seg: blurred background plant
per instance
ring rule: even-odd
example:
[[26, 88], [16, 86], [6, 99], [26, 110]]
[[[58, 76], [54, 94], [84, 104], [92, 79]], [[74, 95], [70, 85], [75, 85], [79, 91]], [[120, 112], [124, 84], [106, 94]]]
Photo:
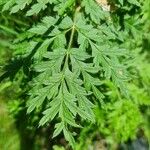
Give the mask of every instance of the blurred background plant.
[[[96, 120], [96, 124], [90, 124], [86, 122], [85, 123], [86, 128], [81, 129], [78, 133], [76, 145], [76, 150], [101, 150], [110, 149], [137, 150], [148, 149], [150, 141], [150, 0], [144, 0], [139, 1], [135, 0], [131, 0], [136, 5], [130, 5], [130, 1], [116, 0], [110, 0], [104, 5], [110, 5], [111, 12], [111, 19], [114, 20], [116, 26], [121, 23], [123, 30], [120, 31], [120, 38], [125, 39], [123, 46], [127, 48], [133, 56], [133, 60], [128, 60], [128, 65], [132, 64], [130, 70], [132, 77], [127, 86], [130, 92], [130, 98], [125, 98], [121, 96], [118, 90], [112, 83], [107, 80], [103, 81], [104, 103], [98, 102], [95, 110]], [[18, 54], [18, 58], [15, 58], [17, 63], [20, 63], [19, 53], [23, 55], [24, 51], [20, 51], [19, 47], [16, 48], [12, 41], [17, 38], [22, 38], [26, 35], [20, 35], [19, 32], [23, 31], [29, 27], [33, 19], [36, 21], [40, 18], [29, 18], [22, 17], [22, 13], [15, 15], [10, 15], [1, 11], [0, 16], [0, 78], [1, 82], [0, 87], [0, 149], [5, 150], [33, 150], [40, 150], [49, 149], [60, 150], [69, 149], [64, 139], [61, 135], [53, 141], [50, 141], [52, 137], [51, 126], [38, 128], [39, 116], [40, 116], [39, 112], [35, 112], [30, 115], [26, 115], [26, 109], [25, 102], [26, 104], [25, 86], [27, 89], [26, 83], [29, 79], [23, 72], [29, 66], [24, 66], [14, 78], [14, 69], [9, 72], [13, 76], [10, 76], [10, 81], [8, 78], [4, 78], [4, 70], [12, 66], [5, 65], [6, 63], [11, 64], [12, 59], [11, 59], [14, 54]], [[0, 8], [4, 3], [8, 0], [0, 0]], [[105, 1], [99, 1], [100, 5], [104, 4], [104, 2]], [[143, 144], [143, 147], [139, 147]]]

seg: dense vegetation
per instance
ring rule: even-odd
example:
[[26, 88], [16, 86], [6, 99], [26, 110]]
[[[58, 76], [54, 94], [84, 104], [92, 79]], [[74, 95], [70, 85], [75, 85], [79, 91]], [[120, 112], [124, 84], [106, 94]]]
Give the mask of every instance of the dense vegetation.
[[117, 149], [119, 144], [135, 140], [137, 138], [144, 138], [147, 142], [150, 141], [149, 125], [150, 117], [150, 90], [149, 86], [150, 80], [150, 66], [149, 62], [150, 38], [150, 0], [144, 0], [76, 0], [0, 0], [0, 7], [1, 11], [0, 16], [0, 66], [1, 64], [0, 77], [1, 84], [0, 88], [1, 96], [6, 98], [9, 112], [14, 119], [15, 125], [20, 137], [20, 146], [22, 150], [31, 149], [51, 149], [60, 150], [59, 145], [66, 149], [82, 150], [95, 149]]

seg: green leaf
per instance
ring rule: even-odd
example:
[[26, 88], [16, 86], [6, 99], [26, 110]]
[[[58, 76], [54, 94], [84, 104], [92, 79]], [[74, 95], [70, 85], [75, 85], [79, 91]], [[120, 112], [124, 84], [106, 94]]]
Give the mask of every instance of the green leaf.
[[47, 16], [43, 18], [41, 23], [37, 24], [39, 25], [34, 26], [30, 29], [28, 31], [35, 34], [41, 35], [45, 33], [50, 27], [54, 25], [57, 20], [54, 18], [50, 16], [49, 17]]
[[128, 0], [128, 2], [135, 5], [140, 7], [141, 5], [139, 4], [141, 3], [136, 0]]
[[72, 54], [74, 58], [78, 60], [85, 60], [91, 58], [91, 56], [87, 53], [83, 51], [79, 50], [81, 49], [74, 48], [72, 49], [71, 50], [71, 56]]
[[93, 19], [91, 20], [97, 24], [99, 24], [99, 23], [102, 18], [103, 20], [105, 16], [104, 13], [98, 4], [99, 3], [95, 3], [97, 2], [93, 0], [83, 0], [82, 5], [83, 6], [85, 7], [85, 12], [88, 14], [90, 14], [90, 18]]
[[56, 116], [59, 111], [59, 109], [61, 102], [59, 98], [61, 98], [59, 96], [57, 97], [50, 102], [50, 108], [49, 108], [43, 112], [44, 116], [42, 118], [39, 123], [39, 126], [42, 126], [49, 121], [53, 120], [55, 116]]
[[101, 90], [98, 90], [94, 85], [92, 86], [93, 92], [95, 96], [100, 102], [103, 107], [104, 105], [104, 100], [103, 102], [104, 96], [100, 91]]
[[28, 5], [33, 1], [31, 0], [17, 0], [16, 3], [16, 5], [12, 7], [10, 14], [11, 13], [15, 13], [19, 11], [19, 10], [23, 10], [26, 6], [27, 5]]
[[72, 19], [70, 17], [66, 16], [62, 21], [59, 26], [60, 29], [67, 29], [72, 27], [73, 23]]
[[66, 139], [70, 144], [74, 149], [75, 143], [75, 141], [71, 133], [65, 128], [63, 130], [64, 135]]
[[60, 15], [63, 15], [65, 13], [66, 9], [70, 7], [74, 4], [75, 0], [67, 0], [66, 2], [62, 4], [58, 11], [59, 16]]
[[9, 0], [3, 7], [2, 11], [5, 11], [10, 9], [15, 3], [15, 1], [13, 0]]
[[53, 138], [57, 136], [63, 131], [64, 127], [64, 123], [62, 122], [58, 123], [55, 125], [55, 130], [53, 134]]
[[[25, 91], [30, 88], [29, 93], [29, 98], [27, 102], [27, 113], [34, 111], [33, 115], [38, 113], [40, 117], [41, 110], [44, 113], [38, 125], [42, 126], [52, 121], [60, 123], [55, 123], [55, 129], [53, 137], [57, 136], [63, 131], [65, 137], [74, 150], [75, 142], [73, 137], [73, 133], [74, 128], [79, 128], [85, 121], [94, 123], [96, 117], [101, 133], [106, 124], [108, 128], [104, 135], [110, 132], [109, 128], [117, 132], [123, 121], [124, 125], [127, 118], [123, 111], [117, 110], [117, 108], [123, 108], [126, 112], [126, 108], [133, 108], [132, 104], [117, 103], [117, 100], [128, 95], [126, 84], [129, 81], [127, 72], [133, 69], [127, 60], [131, 59], [128, 50], [135, 47], [139, 49], [142, 44], [136, 41], [141, 36], [137, 30], [143, 22], [138, 20], [143, 16], [142, 8], [136, 7], [136, 16], [130, 16], [131, 9], [135, 6], [140, 6], [139, 0], [128, 0], [126, 4], [124, 0], [120, 0], [109, 4], [106, 7], [111, 5], [111, 9], [106, 12], [103, 2], [98, 3], [96, 0], [84, 0], [80, 1], [70, 0], [9, 0], [2, 3], [4, 5], [3, 10], [7, 10], [15, 14], [12, 19], [7, 13], [2, 15], [1, 21], [5, 24], [0, 26], [3, 36], [2, 41], [6, 39], [13, 42], [9, 45], [5, 44], [5, 46], [12, 50], [16, 58], [11, 63], [17, 63], [13, 66], [13, 71], [7, 71], [14, 77], [17, 72], [22, 75], [21, 79], [17, 76], [14, 81], [18, 80], [24, 82], [20, 84], [27, 86], [21, 86]], [[100, 113], [98, 113], [103, 116], [98, 123], [98, 117], [94, 114], [95, 107], [99, 108]], [[121, 22], [122, 17], [117, 15], [118, 12], [126, 12], [127, 15], [124, 16], [124, 23]], [[109, 127], [111, 121], [118, 128]], [[107, 95], [107, 100], [104, 104], [104, 95]], [[125, 131], [132, 132], [124, 127]], [[146, 82], [148, 83], [148, 78], [145, 77]], [[115, 121], [110, 120], [112, 116]], [[106, 114], [110, 111], [111, 115]], [[107, 80], [111, 85], [107, 84]], [[101, 105], [98, 106], [100, 100]], [[142, 31], [146, 30], [143, 27]], [[123, 136], [124, 140], [127, 137]], [[131, 35], [134, 37], [132, 40]]]
[[83, 109], [78, 109], [78, 114], [83, 118], [86, 120], [86, 119], [92, 122], [93, 124], [95, 121], [95, 117], [94, 119], [92, 114], [91, 116], [91, 113], [87, 111], [81, 110]]
[[69, 93], [65, 93], [64, 99], [64, 103], [67, 107], [72, 113], [75, 117], [77, 113], [77, 108], [76, 101], [77, 101], [75, 97]]
[[124, 0], [118, 0], [121, 5], [123, 6], [124, 2]]
[[40, 11], [45, 9], [46, 7], [47, 9], [46, 2], [42, 1], [44, 2], [40, 2], [38, 3], [33, 5], [29, 11], [27, 12], [26, 16], [30, 16], [36, 14], [38, 14]]
[[33, 98], [32, 96], [31, 99], [28, 101], [27, 106], [28, 106], [27, 113], [30, 113], [31, 112], [36, 108], [40, 107], [44, 101], [46, 97], [46, 93], [48, 90], [48, 88], [46, 87], [41, 89], [40, 88], [40, 93], [35, 97]]
[[54, 40], [53, 48], [62, 48], [60, 47], [64, 48], [67, 42], [66, 39], [65, 35], [62, 33], [59, 34], [59, 36], [58, 34]]

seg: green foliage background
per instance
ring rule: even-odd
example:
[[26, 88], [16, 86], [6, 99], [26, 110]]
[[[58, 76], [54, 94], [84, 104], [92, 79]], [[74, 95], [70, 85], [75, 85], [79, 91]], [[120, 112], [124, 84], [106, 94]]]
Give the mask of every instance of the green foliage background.
[[[138, 137], [144, 137], [150, 144], [150, 108], [150, 52], [150, 0], [130, 0], [126, 1], [122, 0], [111, 0], [109, 2], [112, 7], [110, 12], [103, 10], [103, 5], [99, 5], [93, 0], [76, 1], [72, 0], [65, 1], [61, 0], [44, 1], [40, 0], [36, 1], [26, 0], [0, 0], [0, 6], [1, 10], [0, 17], [0, 78], [1, 82], [0, 89], [0, 101], [1, 109], [0, 114], [1, 118], [0, 125], [0, 135], [5, 135], [6, 138], [0, 137], [0, 146], [4, 150], [8, 148], [14, 150], [19, 149], [52, 149], [56, 150], [63, 149], [71, 149], [70, 144], [76, 150], [87, 150], [88, 148], [117, 149], [118, 144], [129, 141], [129, 139], [134, 140]], [[61, 57], [55, 60], [56, 56], [60, 54], [60, 49], [62, 57], [66, 52], [66, 44], [72, 55], [72, 69], [70, 63], [63, 63], [65, 69], [66, 81], [60, 86], [65, 86], [66, 82], [75, 80], [80, 91], [71, 90], [65, 89], [63, 94], [59, 93], [59, 84], [48, 93], [45, 93], [45, 87], [54, 86], [55, 81], [60, 80], [61, 76], [60, 71], [62, 66], [60, 65]], [[66, 102], [63, 108], [65, 114], [58, 112], [59, 103], [63, 96]], [[78, 66], [76, 60], [84, 67], [84, 71], [78, 70]], [[102, 56], [95, 49], [95, 45], [102, 50]], [[80, 92], [83, 99], [73, 97]], [[52, 64], [57, 62], [56, 66], [48, 71]], [[83, 103], [80, 108], [75, 102], [78, 101]], [[106, 63], [105, 59], [108, 59], [111, 67]], [[84, 79], [77, 75], [80, 71]], [[53, 31], [46, 34], [48, 28]], [[11, 128], [13, 132], [11, 134], [7, 126]], [[92, 54], [88, 48], [91, 44]], [[14, 145], [12, 141], [17, 141], [18, 144]], [[76, 33], [74, 34], [74, 26], [76, 26]], [[37, 45], [37, 51], [32, 52]], [[53, 100], [51, 102], [45, 101], [45, 99]], [[55, 50], [49, 51], [50, 46]], [[43, 75], [46, 81], [42, 81]], [[11, 116], [7, 116], [7, 110]], [[77, 15], [73, 18], [75, 11]], [[5, 120], [2, 116], [6, 114]], [[58, 17], [63, 16], [62, 20]], [[91, 97], [90, 92], [94, 93]], [[70, 34], [75, 36], [71, 38]], [[67, 41], [70, 36], [70, 42]], [[52, 136], [58, 136], [53, 139]], [[99, 71], [104, 73], [98, 74]], [[68, 101], [73, 98], [72, 102]], [[79, 9], [82, 13], [78, 13]], [[54, 30], [50, 29], [54, 26]], [[90, 59], [94, 57], [94, 61]], [[115, 71], [115, 75], [111, 72]], [[47, 85], [47, 81], [51, 82]], [[103, 59], [103, 56], [108, 56]], [[85, 95], [85, 90], [88, 91]], [[5, 139], [8, 139], [7, 144]], [[2, 110], [7, 107], [4, 111]], [[80, 125], [84, 128], [79, 127]]]

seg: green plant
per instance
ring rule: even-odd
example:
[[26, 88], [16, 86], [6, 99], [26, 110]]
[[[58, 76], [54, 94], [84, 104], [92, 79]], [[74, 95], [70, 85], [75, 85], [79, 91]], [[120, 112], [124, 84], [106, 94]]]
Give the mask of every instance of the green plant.
[[[110, 5], [115, 7], [112, 9], [105, 10], [102, 3], [98, 4], [98, 2], [91, 0], [39, 0], [35, 1], [29, 0], [11, 0], [7, 1], [2, 1], [3, 6], [1, 11], [8, 12], [13, 16], [24, 16], [19, 20], [14, 20], [18, 25], [9, 31], [8, 25], [4, 29], [14, 34], [13, 43], [10, 47], [13, 51], [14, 60], [12, 60], [9, 70], [4, 73], [3, 78], [9, 74], [13, 79], [20, 69], [24, 73], [23, 77], [26, 81], [24, 85], [24, 90], [28, 91], [27, 109], [27, 113], [43, 113], [43, 117], [40, 119], [39, 126], [47, 125], [55, 119], [55, 129], [52, 137], [58, 136], [62, 132], [73, 148], [75, 145], [74, 137], [76, 134], [74, 128], [82, 128], [84, 125], [83, 120], [94, 123], [96, 118], [93, 110], [100, 103], [99, 109], [105, 111], [107, 107], [108, 111], [108, 118], [113, 116], [115, 118], [108, 120], [110, 127], [118, 133], [117, 138], [121, 134], [123, 140], [127, 140], [131, 135], [132, 131], [135, 133], [139, 123], [140, 117], [138, 109], [133, 102], [125, 101], [131, 97], [126, 87], [131, 76], [129, 70], [133, 68], [130, 65], [131, 55], [129, 51], [131, 46], [130, 42], [127, 38], [132, 39], [133, 35], [138, 41], [140, 37], [135, 35], [138, 33], [138, 29], [130, 26], [138, 17], [143, 3], [136, 0], [130, 0], [126, 1], [121, 0], [115, 1], [110, 1]], [[136, 112], [135, 115], [137, 119], [133, 124], [133, 117], [130, 125], [125, 127], [130, 128], [134, 124], [129, 133], [122, 135], [122, 129], [124, 129], [124, 124], [116, 124], [116, 120], [121, 122], [119, 117], [128, 118], [133, 112], [122, 114], [131, 108], [135, 108]], [[104, 82], [108, 80], [116, 86], [115, 95], [108, 96], [107, 93], [111, 92], [111, 87]], [[129, 15], [135, 11], [135, 18]], [[27, 22], [24, 25], [23, 21]]]

